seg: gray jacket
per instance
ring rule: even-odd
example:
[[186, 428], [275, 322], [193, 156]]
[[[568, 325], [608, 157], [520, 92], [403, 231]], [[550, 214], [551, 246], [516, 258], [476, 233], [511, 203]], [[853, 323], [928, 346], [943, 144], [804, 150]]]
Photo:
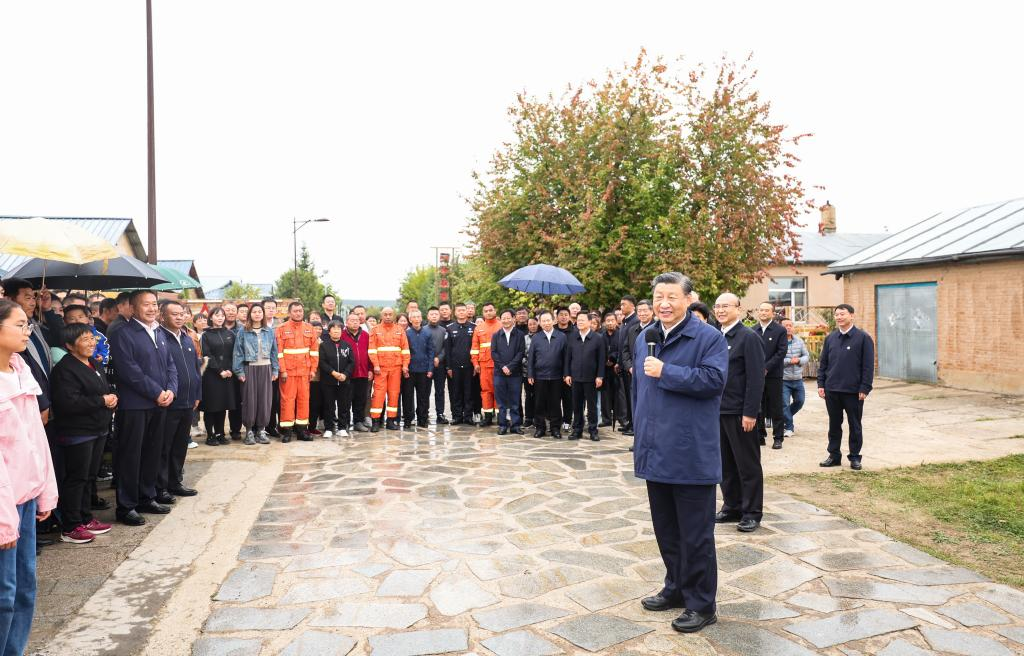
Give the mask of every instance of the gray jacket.
[[445, 342], [447, 339], [447, 330], [439, 324], [435, 325], [426, 324], [426, 328], [430, 331], [434, 355], [439, 360], [438, 367], [444, 370], [445, 366]]
[[[788, 342], [788, 345], [783, 374], [783, 380], [802, 380], [803, 376], [803, 369], [809, 360], [809, 353], [802, 339], [798, 335], [794, 335]], [[792, 358], [799, 357], [799, 364], [792, 364]]]

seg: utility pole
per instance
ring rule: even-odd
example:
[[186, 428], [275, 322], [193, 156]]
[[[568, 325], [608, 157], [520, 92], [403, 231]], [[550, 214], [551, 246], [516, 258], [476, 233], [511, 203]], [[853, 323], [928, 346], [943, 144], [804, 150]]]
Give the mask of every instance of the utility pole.
[[156, 209], [155, 170], [154, 106], [152, 15], [152, 0], [146, 0], [147, 63], [147, 130], [148, 168], [148, 219], [147, 236], [148, 246], [147, 251], [149, 264], [157, 264], [157, 232]]

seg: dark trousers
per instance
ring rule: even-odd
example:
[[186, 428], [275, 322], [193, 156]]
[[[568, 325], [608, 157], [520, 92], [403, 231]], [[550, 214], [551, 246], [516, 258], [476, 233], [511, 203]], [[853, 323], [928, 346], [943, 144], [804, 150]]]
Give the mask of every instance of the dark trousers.
[[219, 436], [224, 435], [225, 419], [228, 411], [218, 411], [216, 412], [206, 411], [203, 413], [205, 426], [208, 437]]
[[619, 397], [618, 388], [620, 387], [618, 377], [614, 375], [610, 375], [603, 379], [603, 384], [599, 391], [601, 403], [601, 423], [611, 424], [617, 419], [621, 419], [622, 415], [622, 410]]
[[720, 415], [720, 439], [723, 476], [721, 485], [723, 497], [722, 511], [742, 519], [750, 518], [760, 522], [762, 517], [763, 497], [763, 473], [760, 458], [760, 449], [759, 440], [755, 431], [747, 432], [742, 431], [742, 417], [738, 415]]
[[497, 419], [499, 427], [509, 427], [516, 428], [521, 425], [521, 419], [520, 408], [522, 379], [520, 375], [505, 376], [500, 369], [495, 369], [495, 373], [493, 378], [496, 403], [498, 411]]
[[163, 407], [145, 410], [118, 410], [122, 418], [115, 457], [117, 507], [119, 512], [126, 513], [142, 503], [151, 501], [156, 495], [156, 485], [161, 456], [161, 448], [163, 444], [163, 430], [166, 411]]
[[521, 407], [522, 409], [522, 415], [525, 421], [530, 422], [534, 421], [535, 411], [535, 386], [524, 379], [523, 383], [524, 393]]
[[471, 387], [471, 401], [472, 412], [475, 414], [480, 414], [482, 410], [482, 403], [480, 377], [480, 374], [476, 373], [472, 374]]
[[322, 406], [321, 385], [320, 381], [310, 381], [309, 386], [309, 421], [308, 430], [311, 431], [317, 430], [318, 423], [322, 416]]
[[352, 383], [348, 380], [339, 384], [334, 383], [332, 378], [332, 382], [321, 384], [321, 394], [323, 401], [323, 414], [325, 431], [348, 430], [349, 426], [349, 411], [352, 401]]
[[[242, 423], [240, 402], [235, 409], [228, 411], [229, 425], [230, 432], [233, 436], [241, 433]], [[234, 399], [241, 399], [242, 395], [241, 389], [241, 385], [237, 377], [232, 376], [231, 383], [234, 387]]]
[[277, 428], [279, 422], [280, 406], [280, 392], [278, 380], [272, 380], [271, 413], [268, 428]]
[[[415, 417], [417, 422], [421, 424], [426, 424], [429, 416], [429, 405], [430, 393], [432, 386], [432, 379], [427, 377], [427, 372], [410, 372], [410, 378], [407, 379], [410, 383], [415, 396]], [[406, 422], [412, 422], [412, 403], [410, 400], [406, 412]], [[405, 397], [403, 392], [403, 403], [405, 403]], [[403, 384], [407, 381], [403, 380]]]
[[415, 413], [415, 388], [411, 372], [409, 378], [402, 377], [400, 382], [399, 407], [399, 412], [398, 417], [406, 423], [411, 425], [414, 421]]
[[435, 367], [433, 371], [433, 383], [435, 411], [435, 418], [443, 416], [445, 409], [445, 386], [447, 379], [446, 370], [442, 367]]
[[562, 419], [563, 423], [573, 424], [573, 392], [570, 386], [562, 384], [560, 390], [560, 396]]
[[841, 449], [843, 416], [845, 412], [849, 427], [849, 453], [848, 457], [849, 461], [860, 460], [863, 441], [862, 425], [863, 401], [859, 400], [857, 393], [830, 392], [826, 390], [825, 401], [829, 420], [828, 443], [828, 452], [834, 459], [842, 459]]
[[162, 491], [180, 487], [183, 476], [183, 469], [190, 440], [191, 414], [191, 409], [167, 409], [164, 424], [164, 435], [161, 453], [161, 462], [158, 471], [156, 487]]
[[584, 402], [586, 405], [587, 429], [590, 434], [597, 433], [597, 390], [595, 382], [578, 382], [574, 380], [571, 388], [573, 415], [572, 430], [580, 433], [583, 429], [583, 422]]
[[452, 422], [470, 422], [472, 418], [472, 410], [473, 406], [472, 395], [473, 371], [471, 366], [453, 368], [449, 388], [451, 400], [452, 416]]
[[535, 379], [535, 411], [534, 420], [537, 427], [543, 429], [545, 425], [545, 420], [548, 420], [552, 431], [560, 431], [562, 422], [561, 405], [562, 388], [566, 388], [562, 379], [548, 380]]
[[89, 523], [93, 518], [91, 507], [92, 496], [90, 478], [95, 476], [94, 465], [97, 470], [103, 451], [104, 438], [99, 437], [80, 444], [58, 446], [57, 451], [61, 463], [58, 481], [58, 508], [62, 532], [72, 532], [77, 526]]
[[647, 481], [647, 489], [655, 535], [666, 570], [665, 584], [660, 594], [667, 598], [681, 601], [686, 608], [702, 614], [710, 614], [716, 612], [717, 565], [714, 535], [715, 485], [679, 485]]
[[622, 370], [619, 376], [620, 387], [622, 391], [623, 409], [623, 416], [619, 421], [620, 425], [632, 427], [632, 399], [631, 395], [632, 375], [626, 370]]
[[766, 418], [770, 418], [772, 422], [772, 431], [774, 439], [782, 440], [785, 427], [785, 420], [782, 401], [782, 378], [765, 378], [762, 398], [761, 411], [758, 417], [756, 430], [761, 438], [767, 437]]

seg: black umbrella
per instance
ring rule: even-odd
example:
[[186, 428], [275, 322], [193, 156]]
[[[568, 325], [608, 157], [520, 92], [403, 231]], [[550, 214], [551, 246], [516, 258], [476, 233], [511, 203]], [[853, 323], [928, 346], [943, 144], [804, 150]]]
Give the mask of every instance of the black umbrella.
[[130, 287], [147, 288], [169, 281], [148, 264], [129, 256], [119, 257], [80, 264], [76, 264], [38, 258], [31, 259], [7, 273], [7, 277], [24, 279], [30, 282], [55, 288], [91, 290], [106, 290]]

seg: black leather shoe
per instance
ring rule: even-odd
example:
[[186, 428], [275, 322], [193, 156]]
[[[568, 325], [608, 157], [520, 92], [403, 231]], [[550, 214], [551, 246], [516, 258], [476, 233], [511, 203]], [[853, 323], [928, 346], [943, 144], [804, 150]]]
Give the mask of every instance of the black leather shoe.
[[422, 428], [428, 428], [428, 423], [427, 419], [422, 421], [418, 421], [417, 423], [417, 427]]
[[392, 419], [388, 419], [385, 426], [386, 430], [393, 431], [399, 431], [399, 426], [397, 420]]
[[571, 440], [579, 440], [582, 436], [582, 432], [580, 431], [573, 431], [569, 434], [568, 439]]
[[717, 614], [705, 615], [686, 609], [679, 617], [672, 621], [671, 625], [674, 630], [684, 633], [692, 633], [697, 632], [706, 626], [717, 622]]
[[271, 427], [267, 429], [267, 433], [269, 437], [280, 437], [280, 433], [276, 427], [274, 426]]
[[187, 497], [196, 496], [198, 492], [196, 489], [189, 488], [182, 486], [177, 487], [169, 489], [168, 492], [173, 495], [179, 497]]
[[126, 513], [118, 512], [116, 516], [119, 522], [129, 526], [140, 526], [146, 524], [146, 519], [139, 514], [136, 510], [132, 510]]
[[834, 458], [830, 456], [819, 463], [819, 467], [836, 467], [841, 466], [842, 463], [840, 458]]
[[851, 460], [850, 463], [850, 469], [860, 471], [862, 468], [861, 461], [862, 460], [859, 459], [855, 460]]
[[511, 429], [512, 432], [519, 435], [524, 435], [525, 431], [523, 427], [519, 426], [520, 427], [515, 427]]
[[92, 498], [91, 503], [91, 510], [106, 510], [110, 509], [111, 505], [108, 501], [102, 498], [97, 496]]
[[508, 427], [503, 426], [498, 429], [497, 434], [500, 436], [507, 435], [509, 431]]
[[314, 436], [309, 432], [303, 430], [298, 432], [297, 438], [299, 441], [310, 442], [314, 441]]
[[292, 431], [289, 428], [281, 432], [281, 443], [290, 443], [292, 439]]
[[172, 505], [176, 503], [175, 497], [167, 492], [159, 492], [154, 499], [157, 503], [167, 505]]
[[208, 446], [220, 446], [221, 444], [216, 435], [210, 436], [206, 438], [205, 443]]
[[373, 433], [379, 432], [381, 428], [381, 423], [379, 419], [373, 419], [371, 425], [370, 432]]
[[560, 430], [554, 428], [551, 432], [551, 436], [555, 439], [562, 439], [562, 436]]
[[526, 419], [523, 424], [523, 427], [526, 428], [533, 427], [534, 423], [533, 419]]
[[231, 440], [238, 441], [242, 439], [241, 433], [236, 431], [237, 432], [231, 432], [230, 435]]
[[436, 419], [436, 424], [439, 425], [444, 425], [449, 423], [449, 422], [446, 417], [442, 415], [438, 415]]
[[593, 441], [600, 441], [600, 439], [599, 435], [596, 431], [591, 433], [590, 434], [590, 440]]
[[661, 611], [684, 607], [682, 600], [674, 600], [658, 594], [650, 597], [643, 598], [640, 603], [644, 609], [651, 611]]
[[151, 501], [138, 505], [135, 509], [138, 513], [159, 514], [169, 514], [171, 510], [168, 506], [164, 505], [155, 501]]
[[538, 426], [537, 428], [536, 426], [533, 436], [536, 438], [542, 438], [545, 436], [546, 432], [544, 428]]
[[759, 522], [751, 518], [743, 518], [737, 525], [737, 530], [741, 532], [747, 532], [747, 533], [755, 531], [759, 526]]
[[778, 450], [783, 448], [783, 439], [777, 438], [775, 438], [773, 442], [772, 449]]
[[737, 513], [731, 513], [723, 511], [718, 511], [715, 516], [715, 523], [729, 523], [737, 521], [741, 519], [741, 515]]
[[628, 436], [634, 436], [635, 434], [634, 430], [630, 427], [622, 431], [623, 435]]

